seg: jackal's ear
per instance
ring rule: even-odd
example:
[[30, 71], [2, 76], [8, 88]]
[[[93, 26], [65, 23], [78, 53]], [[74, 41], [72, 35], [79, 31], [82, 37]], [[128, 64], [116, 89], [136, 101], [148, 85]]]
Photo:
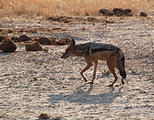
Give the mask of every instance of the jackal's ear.
[[75, 45], [75, 40], [74, 39], [70, 39], [69, 47], [70, 45], [70, 47], [74, 47]]

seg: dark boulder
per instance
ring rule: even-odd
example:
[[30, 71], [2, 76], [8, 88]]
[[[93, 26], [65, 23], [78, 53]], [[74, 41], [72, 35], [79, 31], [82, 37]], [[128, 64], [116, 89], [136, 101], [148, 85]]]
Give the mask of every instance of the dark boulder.
[[113, 8], [113, 14], [117, 16], [121, 16], [123, 13], [123, 9], [121, 8]]
[[63, 38], [59, 40], [56, 40], [54, 44], [57, 45], [68, 45], [70, 41], [70, 38]]
[[131, 9], [124, 9], [122, 14], [125, 16], [130, 16], [132, 11]]
[[0, 36], [0, 42], [1, 42], [6, 38], [4, 36]]
[[50, 45], [54, 43], [52, 42], [54, 42], [56, 38], [50, 38], [42, 37], [38, 39], [35, 40], [41, 44], [46, 45]]
[[147, 17], [147, 13], [143, 12], [140, 12], [140, 16], [143, 17]]
[[2, 50], [4, 52], [13, 52], [17, 49], [16, 45], [10, 40], [7, 39], [3, 40], [3, 41], [0, 45], [0, 50]]
[[35, 42], [33, 43], [27, 43], [25, 46], [26, 51], [42, 51], [43, 49], [40, 45], [39, 43]]
[[50, 118], [47, 114], [42, 114], [44, 113], [40, 114], [39, 119], [45, 119], [43, 120], [47, 119], [51, 119]]
[[19, 42], [19, 38], [15, 36], [14, 36], [10, 39], [14, 42]]
[[21, 35], [18, 40], [19, 42], [23, 42], [31, 40], [31, 38], [25, 35]]
[[101, 9], [100, 8], [99, 13], [105, 16], [113, 16], [113, 12], [107, 9]]

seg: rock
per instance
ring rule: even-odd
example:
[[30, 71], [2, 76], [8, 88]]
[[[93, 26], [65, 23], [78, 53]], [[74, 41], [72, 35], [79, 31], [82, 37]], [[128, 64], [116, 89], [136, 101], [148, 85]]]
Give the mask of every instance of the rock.
[[39, 119], [50, 119], [50, 117], [46, 114], [40, 114]]
[[130, 9], [124, 9], [123, 11], [123, 15], [126, 15], [131, 13], [133, 11]]
[[0, 42], [1, 42], [6, 38], [4, 36], [0, 36]]
[[47, 20], [50, 20], [56, 22], [60, 22], [67, 23], [71, 22], [72, 17], [60, 16], [61, 17], [58, 16], [56, 17], [47, 17]]
[[124, 9], [124, 10], [121, 8], [113, 8], [113, 10], [111, 11], [107, 9], [100, 9], [99, 12], [100, 13], [106, 16], [114, 16], [112, 15], [119, 16], [130, 16], [134, 15], [130, 13], [133, 11], [130, 9]]
[[40, 44], [36, 42], [34, 43], [26, 43], [25, 47], [26, 51], [42, 51], [43, 49], [40, 45]]
[[4, 31], [2, 30], [4, 29], [0, 29], [0, 32]]
[[8, 33], [13, 33], [13, 30], [9, 29], [8, 28]]
[[121, 8], [113, 8], [113, 14], [117, 16], [119, 16], [123, 15], [123, 9]]
[[23, 42], [31, 40], [31, 38], [25, 35], [21, 35], [18, 40], [20, 41], [18, 42]]
[[50, 45], [54, 42], [56, 38], [50, 38], [42, 37], [36, 40], [37, 41], [41, 44], [46, 45]]
[[53, 118], [50, 120], [61, 120], [61, 118]]
[[54, 45], [68, 45], [70, 41], [70, 38], [62, 38], [62, 39], [55, 41]]
[[59, 17], [58, 17], [47, 17], [47, 20], [58, 21], [59, 23], [60, 19]]
[[99, 12], [100, 13], [104, 15], [105, 16], [113, 16], [113, 12], [107, 9], [100, 9]]
[[89, 13], [85, 12], [84, 14], [85, 16], [89, 16]]
[[17, 49], [16, 45], [10, 40], [6, 39], [1, 43], [3, 44], [0, 44], [0, 50], [2, 50], [4, 52], [13, 52]]
[[145, 12], [141, 12], [140, 15], [142, 17], [147, 17], [147, 14]]
[[98, 20], [96, 18], [92, 17], [87, 17], [86, 21], [87, 20], [89, 22], [98, 22]]
[[19, 42], [19, 38], [15, 36], [14, 36], [10, 39], [15, 42]]
[[106, 12], [110, 11], [106, 9], [101, 9], [100, 8], [99, 13], [104, 14], [106, 14]]

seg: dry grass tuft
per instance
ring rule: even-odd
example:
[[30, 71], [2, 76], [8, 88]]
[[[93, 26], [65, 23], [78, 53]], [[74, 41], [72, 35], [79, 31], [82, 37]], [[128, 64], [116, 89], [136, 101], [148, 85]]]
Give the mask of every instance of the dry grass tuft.
[[110, 0], [0, 0], [0, 16], [12, 16], [16, 15], [18, 16], [22, 15], [35, 16], [44, 16], [59, 15], [57, 16], [66, 15], [64, 16], [71, 15], [83, 15], [87, 14], [94, 15], [98, 15], [98, 10], [102, 8], [106, 8], [111, 9], [116, 7], [125, 8], [129, 8], [134, 10], [135, 11], [143, 11], [141, 10], [147, 11], [150, 9], [152, 9], [153, 0]]

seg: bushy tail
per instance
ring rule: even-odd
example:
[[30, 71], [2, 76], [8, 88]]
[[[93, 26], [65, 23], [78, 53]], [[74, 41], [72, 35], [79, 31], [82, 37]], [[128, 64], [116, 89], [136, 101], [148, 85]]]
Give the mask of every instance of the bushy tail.
[[125, 66], [125, 59], [124, 54], [120, 49], [119, 54], [119, 70], [120, 74], [122, 77], [122, 78], [126, 79], [126, 75]]

